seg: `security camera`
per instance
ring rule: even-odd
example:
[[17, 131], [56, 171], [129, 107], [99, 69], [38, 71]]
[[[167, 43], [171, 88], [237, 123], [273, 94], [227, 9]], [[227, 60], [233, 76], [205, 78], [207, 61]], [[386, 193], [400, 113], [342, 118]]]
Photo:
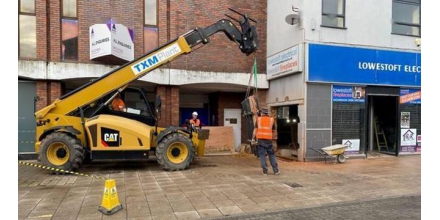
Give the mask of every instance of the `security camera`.
[[417, 47], [420, 47], [421, 45], [421, 39], [419, 38], [417, 38], [414, 40]]

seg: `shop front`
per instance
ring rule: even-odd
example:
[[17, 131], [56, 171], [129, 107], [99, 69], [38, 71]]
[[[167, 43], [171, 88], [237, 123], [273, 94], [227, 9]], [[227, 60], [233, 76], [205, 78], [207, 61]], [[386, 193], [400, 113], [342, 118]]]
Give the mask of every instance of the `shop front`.
[[[319, 44], [308, 44], [307, 54], [308, 58], [307, 70], [306, 109], [307, 116], [306, 127], [306, 138], [307, 148], [320, 148], [336, 144], [350, 145], [345, 153], [363, 157], [379, 153], [394, 155], [415, 154], [421, 153], [421, 144], [417, 142], [418, 137], [421, 143], [421, 54], [415, 51], [400, 51], [342, 46]], [[313, 152], [307, 151], [306, 158], [310, 160], [318, 157]]]

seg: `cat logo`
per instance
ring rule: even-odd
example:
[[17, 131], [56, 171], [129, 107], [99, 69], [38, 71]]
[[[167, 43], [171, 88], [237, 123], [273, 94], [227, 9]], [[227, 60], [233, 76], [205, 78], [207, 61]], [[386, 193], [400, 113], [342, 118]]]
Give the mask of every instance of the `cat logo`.
[[112, 134], [105, 133], [104, 136], [104, 141], [109, 142], [116, 142], [118, 139], [118, 135], [120, 134], [114, 133], [110, 133]]
[[101, 144], [105, 147], [119, 147], [122, 140], [122, 138], [119, 131], [113, 129], [102, 127], [101, 130]]

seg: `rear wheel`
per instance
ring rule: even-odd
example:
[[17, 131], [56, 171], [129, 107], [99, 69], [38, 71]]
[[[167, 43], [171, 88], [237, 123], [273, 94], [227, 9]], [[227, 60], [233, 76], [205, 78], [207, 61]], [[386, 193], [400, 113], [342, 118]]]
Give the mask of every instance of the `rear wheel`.
[[172, 171], [179, 170], [183, 170], [189, 167], [190, 163], [193, 161], [195, 153], [193, 145], [190, 139], [186, 135], [179, 133], [174, 133], [164, 137], [158, 145], [156, 149], [156, 157], [159, 164], [166, 170]]
[[78, 139], [61, 132], [56, 132], [49, 135], [44, 138], [41, 144], [39, 156], [39, 160], [46, 166], [53, 168], [73, 171], [79, 168], [83, 164], [85, 150]]

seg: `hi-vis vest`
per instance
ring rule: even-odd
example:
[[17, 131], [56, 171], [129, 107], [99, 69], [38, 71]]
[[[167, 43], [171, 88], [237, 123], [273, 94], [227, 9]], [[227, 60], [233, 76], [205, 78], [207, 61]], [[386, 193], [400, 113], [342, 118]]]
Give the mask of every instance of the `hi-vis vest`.
[[264, 139], [271, 140], [272, 138], [272, 128], [274, 124], [274, 119], [270, 117], [266, 116], [261, 116], [263, 117], [258, 117], [257, 122], [257, 133], [256, 135], [257, 139]]

